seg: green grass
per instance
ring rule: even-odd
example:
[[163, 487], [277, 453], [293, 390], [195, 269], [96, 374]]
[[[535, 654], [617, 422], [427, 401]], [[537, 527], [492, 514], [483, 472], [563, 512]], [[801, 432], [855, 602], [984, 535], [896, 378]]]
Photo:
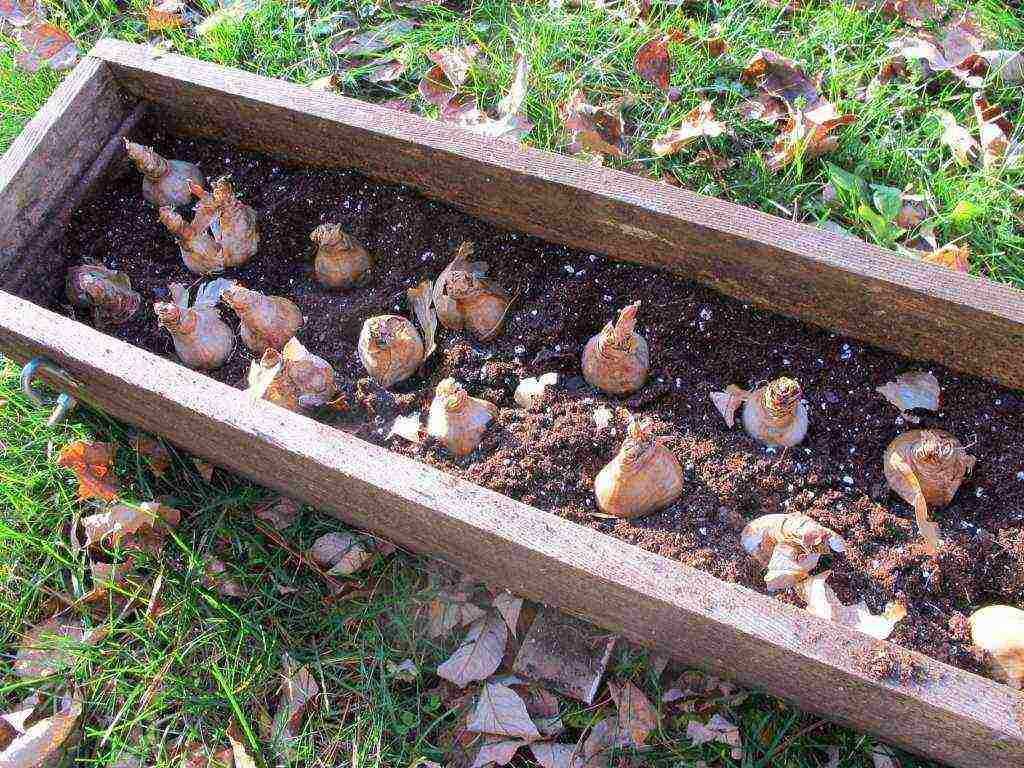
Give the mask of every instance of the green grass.
[[[158, 557], [145, 562], [142, 571], [163, 576], [163, 612], [150, 624], [140, 611], [101, 610], [111, 634], [96, 647], [73, 650], [73, 668], [40, 686], [44, 692], [55, 693], [58, 683], [81, 687], [89, 714], [79, 764], [107, 767], [126, 754], [138, 755], [146, 766], [169, 766], [174, 748], [187, 740], [224, 748], [224, 731], [235, 717], [259, 735], [260, 712], [274, 712], [283, 651], [310, 668], [324, 693], [306, 719], [298, 754], [299, 764], [402, 768], [426, 760], [445, 761], [444, 745], [458, 717], [437, 695], [433, 670], [458, 641], [458, 632], [442, 645], [426, 640], [415, 621], [416, 597], [426, 588], [425, 561], [400, 551], [351, 578], [350, 599], [330, 601], [330, 588], [261, 531], [250, 511], [268, 492], [218, 470], [209, 484], [200, 478], [187, 455], [173, 451], [173, 469], [157, 478], [129, 445], [134, 432], [100, 413], [82, 408], [55, 429], [45, 426], [46, 413], [34, 407], [18, 390], [18, 369], [9, 362], [0, 364], [0, 492], [4, 513], [0, 520], [0, 652], [10, 660], [23, 633], [54, 611], [54, 593], [75, 594], [86, 581], [86, 556], [72, 548], [67, 532], [73, 519], [91, 510], [76, 498], [74, 476], [53, 463], [62, 444], [77, 438], [118, 442], [116, 469], [130, 499], [159, 498], [183, 511], [183, 520]], [[741, 730], [747, 753], [742, 762], [732, 761], [722, 745], [693, 748], [685, 737], [686, 716], [667, 716], [642, 764], [670, 768], [694, 765], [696, 761], [746, 768], [814, 768], [826, 764], [826, 747], [839, 748], [842, 768], [868, 767], [874, 741], [790, 709], [772, 697], [754, 693], [731, 713]], [[655, 703], [667, 684], [653, 679], [646, 652], [625, 648], [615, 659], [610, 674], [636, 681]], [[340, 529], [338, 522], [309, 508], [282, 535], [291, 549], [303, 550], [321, 533]], [[244, 599], [224, 598], [202, 585], [202, 560], [213, 553], [249, 593]], [[562, 713], [569, 741], [614, 710], [604, 694], [592, 708], [563, 698]], [[0, 712], [37, 687], [13, 676], [6, 661], [0, 664]], [[415, 683], [400, 681], [387, 668], [408, 658], [421, 670]], [[906, 757], [903, 767], [932, 764]], [[262, 743], [257, 754], [270, 758]]]
[[[974, 127], [969, 91], [949, 76], [927, 85], [915, 76], [872, 90], [862, 102], [856, 98], [884, 62], [887, 42], [910, 28], [876, 13], [854, 10], [848, 0], [810, 0], [791, 17], [759, 0], [728, 0], [680, 8], [654, 0], [646, 25], [625, 23], [613, 13], [586, 3], [584, 8], [549, 9], [545, 3], [478, 0], [465, 9], [430, 7], [415, 12], [364, 3], [316, 2], [303, 11], [299, 3], [263, 1], [239, 23], [227, 22], [202, 35], [177, 31], [168, 36], [176, 50], [187, 55], [299, 82], [309, 82], [332, 72], [341, 72], [341, 92], [374, 101], [403, 97], [428, 116], [437, 113], [416, 97], [416, 83], [429, 66], [425, 53], [444, 45], [477, 42], [482, 48], [466, 87], [486, 107], [495, 107], [511, 81], [514, 52], [524, 51], [532, 64], [526, 110], [536, 125], [526, 143], [561, 152], [569, 143], [556, 109], [579, 87], [593, 103], [626, 93], [636, 98], [628, 114], [633, 150], [622, 166], [638, 160], [655, 179], [667, 170], [686, 188], [811, 223], [831, 217], [864, 238], [869, 232], [848, 212], [831, 213], [815, 201], [826, 179], [822, 161], [797, 162], [775, 174], [765, 168], [775, 132], [770, 126], [742, 119], [735, 108], [745, 90], [738, 77], [745, 61], [762, 46], [804, 62], [810, 74], [824, 73], [824, 93], [843, 111], [856, 115], [857, 123], [841, 132], [840, 146], [827, 159], [876, 183], [905, 188], [929, 198], [930, 219], [940, 243], [962, 239], [972, 246], [976, 272], [1024, 286], [1024, 204], [1012, 191], [1024, 185], [1024, 170], [987, 171], [957, 167], [941, 144], [934, 109], [949, 109], [963, 126]], [[380, 57], [397, 57], [408, 65], [401, 80], [377, 87], [360, 79], [375, 59], [368, 56], [363, 67], [343, 68], [328, 46], [353, 17], [363, 30], [403, 16], [413, 16], [420, 23]], [[649, 147], [653, 137], [678, 124], [684, 114], [707, 97], [734, 134], [710, 141], [712, 147], [738, 162], [719, 176], [689, 163], [698, 146], [667, 159], [653, 158]], [[104, 34], [138, 42], [159, 39], [146, 32], [142, 0], [119, 4], [109, 0], [51, 3], [51, 16], [79, 40], [83, 50]], [[714, 26], [730, 45], [726, 55], [711, 60], [698, 44], [672, 44], [673, 84], [681, 89], [681, 99], [674, 104], [633, 72], [632, 59], [637, 49], [657, 30], [680, 28], [702, 37]], [[33, 76], [12, 69], [14, 41], [0, 37], [0, 102], [5, 107], [0, 130], [0, 148], [6, 147], [60, 79], [47, 71]], [[1024, 48], [1024, 19], [999, 0], [973, 3], [987, 36], [1000, 48]], [[990, 100], [1003, 106], [1024, 139], [1024, 113], [1020, 87], [989, 82], [985, 89]], [[957, 11], [967, 4], [954, 0]]]
[[[225, 729], [234, 717], [258, 734], [259, 712], [274, 706], [283, 651], [310, 667], [325, 693], [306, 721], [299, 757], [301, 764], [410, 767], [422, 760], [444, 761], [444, 741], [457, 717], [435, 693], [433, 669], [452, 647], [426, 642], [414, 621], [415, 596], [425, 585], [423, 561], [399, 552], [357, 576], [356, 598], [331, 602], [328, 587], [259, 530], [250, 511], [268, 492], [220, 471], [206, 484], [185, 455], [176, 455], [172, 472], [157, 479], [129, 447], [130, 429], [82, 408], [54, 430], [17, 390], [17, 369], [4, 362], [0, 377], [0, 578], [0, 647], [8, 659], [25, 631], [55, 609], [53, 594], [79, 591], [87, 578], [85, 557], [69, 544], [68, 527], [89, 508], [76, 500], [71, 475], [53, 465], [56, 450], [75, 437], [117, 441], [119, 472], [134, 499], [162, 498], [183, 511], [185, 520], [146, 571], [163, 574], [165, 610], [153, 624], [132, 612], [107, 619], [112, 634], [96, 648], [79, 650], [69, 678], [83, 690], [90, 712], [81, 763], [111, 766], [121, 753], [137, 753], [147, 766], [168, 766], [173, 746], [192, 739], [223, 748]], [[635, 159], [655, 175], [668, 170], [687, 188], [776, 213], [795, 210], [801, 220], [814, 221], [826, 215], [814, 202], [826, 177], [818, 160], [769, 174], [763, 160], [774, 138], [770, 127], [741, 120], [734, 110], [743, 92], [737, 82], [744, 61], [762, 46], [805, 61], [810, 72], [825, 72], [827, 96], [859, 118], [829, 160], [872, 180], [930, 195], [940, 243], [959, 237], [970, 242], [985, 273], [1024, 286], [1024, 239], [1011, 192], [1024, 178], [958, 168], [940, 146], [933, 108], [950, 109], [964, 125], [971, 125], [969, 92], [945, 79], [931, 90], [918, 81], [893, 82], [858, 103], [853, 96], [873, 75], [899, 25], [839, 2], [811, 1], [791, 19], [755, 0], [730, 0], [680, 9], [653, 2], [652, 28], [682, 27], [702, 36], [717, 24], [731, 51], [713, 62], [696, 46], [673, 44], [674, 83], [683, 93], [674, 105], [633, 72], [632, 57], [652, 31], [624, 24], [604, 9], [549, 10], [546, 4], [483, 0], [462, 11], [427, 8], [418, 12], [419, 26], [398, 41], [393, 53], [409, 65], [403, 80], [382, 86], [367, 86], [356, 68], [342, 71], [341, 91], [364, 99], [415, 98], [416, 81], [427, 69], [426, 53], [443, 45], [476, 42], [484, 48], [466, 86], [487, 108], [496, 105], [511, 81], [514, 52], [524, 50], [532, 66], [526, 112], [536, 124], [528, 143], [561, 152], [568, 144], [556, 108], [580, 87], [594, 103], [626, 93], [637, 97], [629, 113]], [[229, 23], [204, 36], [170, 35], [178, 52], [299, 82], [309, 82], [337, 68], [328, 47], [342, 12], [356, 13], [366, 27], [380, 25], [404, 12], [327, 0], [298, 15], [293, 3], [263, 2], [239, 24]], [[676, 768], [705, 760], [711, 765], [810, 768], [826, 764], [826, 746], [840, 749], [840, 767], [869, 766], [872, 740], [791, 710], [769, 696], [754, 694], [735, 713], [748, 753], [739, 765], [720, 747], [691, 748], [680, 717], [668, 718], [641, 763]], [[705, 97], [735, 132], [711, 144], [739, 162], [719, 178], [689, 164], [693, 150], [666, 160], [652, 159], [649, 142]], [[84, 49], [104, 34], [138, 42], [146, 40], [142, 0], [48, 3], [52, 19], [73, 33]], [[13, 66], [14, 42], [0, 36], [0, 149], [5, 149], [61, 80], [54, 73], [25, 74]], [[1024, 23], [998, 0], [983, 0], [978, 9], [985, 27], [1008, 48], [1024, 47]], [[249, 592], [243, 600], [223, 598], [202, 586], [203, 559], [215, 553]], [[304, 549], [319, 534], [339, 527], [332, 519], [308, 509], [283, 536], [291, 549]], [[659, 693], [644, 653], [629, 651], [617, 658], [612, 673], [633, 679], [656, 701]], [[571, 737], [612, 710], [606, 699], [590, 709], [566, 700], [561, 703]], [[0, 662], [0, 707], [18, 701], [31, 689]], [[986, 92], [1023, 126], [1020, 92], [992, 86]], [[401, 682], [388, 672], [388, 663], [412, 658], [422, 672], [416, 683]], [[930, 765], [907, 757], [902, 766]]]

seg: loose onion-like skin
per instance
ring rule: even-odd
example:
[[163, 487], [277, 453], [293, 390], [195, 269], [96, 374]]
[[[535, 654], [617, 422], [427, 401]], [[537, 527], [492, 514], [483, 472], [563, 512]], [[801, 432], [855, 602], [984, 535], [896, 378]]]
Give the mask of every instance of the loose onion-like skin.
[[830, 552], [844, 552], [845, 544], [839, 535], [805, 515], [797, 513], [766, 514], [748, 523], [741, 533], [741, 544], [751, 557], [766, 569], [765, 584], [770, 592], [795, 586], [806, 578], [817, 565], [821, 555]]
[[646, 381], [649, 369], [649, 348], [644, 337], [635, 332], [637, 315], [640, 305], [639, 301], [621, 310], [615, 322], [610, 322], [597, 334], [590, 339], [584, 349], [581, 360], [584, 377], [588, 383], [606, 393], [619, 396], [633, 393], [640, 389]]
[[226, 178], [221, 178], [213, 183], [211, 192], [207, 192], [197, 185], [191, 185], [192, 193], [198, 197], [197, 218], [209, 218], [209, 226], [214, 238], [221, 250], [222, 268], [229, 268], [243, 265], [249, 261], [258, 249], [259, 237], [257, 226], [257, 215], [254, 209], [240, 201]]
[[512, 297], [502, 286], [484, 276], [487, 271], [487, 263], [468, 261], [473, 253], [473, 244], [466, 242], [459, 246], [454, 259], [438, 278], [433, 289], [434, 301], [438, 319], [442, 325], [451, 330], [468, 330], [481, 340], [489, 340], [499, 334]]
[[598, 508], [603, 514], [621, 518], [633, 518], [651, 514], [672, 504], [680, 497], [683, 489], [683, 471], [676, 457], [663, 443], [662, 439], [652, 435], [648, 427], [634, 421], [630, 423], [627, 436], [618, 453], [595, 477], [594, 490]]
[[429, 410], [427, 425], [428, 434], [443, 444], [448, 451], [454, 455], [460, 457], [470, 454], [477, 448], [488, 426], [498, 413], [497, 406], [488, 401], [469, 396], [465, 389], [450, 377], [439, 382]]
[[884, 474], [891, 489], [915, 509], [915, 516], [929, 552], [936, 553], [938, 544], [938, 527], [929, 520], [929, 509], [941, 508], [950, 503], [966, 476], [973, 470], [976, 459], [968, 454], [956, 436], [941, 429], [908, 430], [895, 438], [886, 449], [883, 456]]
[[972, 635], [972, 643], [988, 653], [990, 661], [990, 669], [994, 678], [1019, 690], [1024, 686], [1024, 611], [1014, 607], [1003, 605], [990, 605], [975, 611], [968, 620]]
[[280, 364], [280, 368], [273, 380], [262, 395], [263, 399], [295, 412], [314, 409], [324, 405], [334, 398], [338, 389], [334, 370], [326, 360], [309, 352], [297, 339], [293, 338], [285, 344], [282, 352], [272, 349], [266, 351], [259, 363], [253, 361], [252, 366], [270, 370]]
[[372, 265], [372, 260], [365, 247], [341, 229], [339, 224], [323, 224], [314, 229], [310, 236], [311, 241], [318, 246], [314, 264], [314, 274], [317, 281], [327, 288], [338, 289], [352, 287], [363, 279]]
[[421, 337], [413, 324], [406, 318], [395, 315], [382, 315], [370, 318], [363, 323], [358, 342], [358, 353], [367, 372], [384, 388], [388, 388], [412, 376], [422, 364], [424, 357], [424, 345]]
[[284, 346], [294, 335], [303, 322], [301, 311], [295, 304], [286, 298], [277, 296], [267, 296], [236, 284], [222, 292], [221, 299], [233, 309], [241, 321], [239, 332], [244, 344], [257, 355], [261, 355], [268, 349], [282, 350]]
[[77, 307], [90, 310], [94, 323], [99, 326], [123, 324], [136, 314], [140, 307], [142, 300], [140, 295], [132, 289], [129, 277], [125, 274], [98, 264], [84, 264], [69, 269], [66, 278], [66, 294], [70, 303]]
[[193, 164], [183, 161], [165, 159], [150, 148], [125, 140], [125, 146], [127, 153], [138, 169], [144, 176], [142, 187], [143, 198], [157, 208], [165, 206], [178, 207], [188, 205], [191, 201], [190, 182], [201, 185], [205, 182], [201, 170]]
[[231, 329], [221, 318], [215, 309], [198, 310], [179, 306], [170, 302], [159, 302], [153, 305], [159, 325], [170, 332], [176, 353], [183, 364], [196, 370], [213, 370], [222, 366], [231, 355], [235, 344], [235, 336]]
[[733, 426], [735, 411], [743, 404], [742, 420], [746, 432], [760, 442], [772, 446], [791, 447], [801, 443], [808, 431], [809, 417], [806, 405], [802, 399], [803, 392], [798, 382], [786, 377], [781, 377], [751, 392], [730, 384], [724, 392], [711, 392], [711, 398], [729, 426]]

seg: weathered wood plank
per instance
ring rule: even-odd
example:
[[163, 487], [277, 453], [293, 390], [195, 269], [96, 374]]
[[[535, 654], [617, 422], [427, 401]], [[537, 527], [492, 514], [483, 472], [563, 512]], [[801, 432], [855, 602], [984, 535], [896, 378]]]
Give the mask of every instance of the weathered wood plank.
[[855, 652], [876, 642], [755, 593], [510, 499], [262, 401], [254, 403], [237, 390], [0, 291], [0, 347], [19, 360], [46, 354], [84, 386], [72, 392], [124, 421], [151, 432], [243, 476], [297, 498], [410, 549], [440, 556], [463, 570], [516, 593], [582, 615], [600, 625], [712, 673], [770, 691], [804, 709], [961, 768], [1024, 765], [1024, 734], [1018, 718], [1019, 694], [1009, 688], [916, 654], [924, 682], [896, 686], [873, 679], [858, 669]]
[[107, 65], [101, 60], [87, 55], [69, 74], [46, 103], [24, 129], [0, 160], [0, 268], [6, 268], [18, 257], [24, 256], [29, 245], [44, 237], [55, 214], [63, 207], [77, 204], [76, 189], [103, 150], [108, 141], [129, 114], [132, 100], [128, 100], [111, 77]]
[[173, 55], [152, 58], [144, 47], [103, 40], [93, 54], [109, 62], [118, 81], [131, 93], [160, 105], [166, 122], [179, 131], [222, 138], [287, 159], [327, 166], [353, 167], [378, 178], [402, 182], [491, 222], [578, 248], [677, 272], [745, 301], [826, 327], [917, 359], [935, 361], [1018, 388], [1024, 387], [1024, 292], [911, 260], [868, 244], [617, 171], [581, 164], [570, 158], [489, 139], [444, 124], [338, 96]]

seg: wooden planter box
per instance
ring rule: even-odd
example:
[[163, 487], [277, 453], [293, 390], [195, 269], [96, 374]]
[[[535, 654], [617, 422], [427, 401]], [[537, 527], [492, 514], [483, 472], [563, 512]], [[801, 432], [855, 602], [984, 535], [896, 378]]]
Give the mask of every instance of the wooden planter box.
[[[121, 141], [148, 104], [176, 131], [214, 137], [233, 136], [240, 146], [312, 165], [354, 168], [379, 179], [401, 182], [490, 222], [570, 246], [677, 272], [735, 297], [919, 359], [931, 360], [1017, 388], [1024, 386], [1024, 295], [1010, 288], [908, 260], [879, 248], [624, 173], [581, 164], [570, 158], [493, 141], [440, 123], [307, 88], [114, 41], [102, 41], [74, 70], [0, 161], [0, 286], [10, 291], [47, 271], [48, 245], [111, 162], [121, 162]], [[253, 404], [235, 389], [0, 290], [0, 350], [19, 361], [44, 355], [66, 370], [76, 383], [57, 382], [61, 388], [119, 418], [243, 476], [285, 493], [415, 551], [430, 553], [518, 594], [573, 612], [626, 637], [717, 675], [769, 691], [799, 707], [958, 767], [1024, 765], [1024, 705], [1017, 691], [917, 654], [923, 680], [902, 685], [878, 681], [858, 669], [854, 652], [876, 641], [791, 607], [464, 481], [265, 402]]]

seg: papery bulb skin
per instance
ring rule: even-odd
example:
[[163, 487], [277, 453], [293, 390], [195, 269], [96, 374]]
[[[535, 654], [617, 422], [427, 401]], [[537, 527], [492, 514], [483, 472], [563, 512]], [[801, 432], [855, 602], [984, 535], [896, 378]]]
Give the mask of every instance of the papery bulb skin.
[[286, 298], [277, 296], [268, 296], [236, 284], [222, 292], [221, 299], [232, 308], [240, 320], [239, 333], [244, 344], [257, 355], [261, 355], [268, 349], [272, 348], [280, 351], [295, 334], [304, 321], [301, 312], [295, 304]]
[[293, 338], [286, 343], [282, 352], [272, 349], [267, 350], [258, 364], [254, 361], [253, 365], [269, 370], [280, 364], [280, 369], [263, 394], [263, 398], [289, 410], [299, 412], [321, 407], [333, 399], [338, 390], [334, 370], [326, 360], [309, 352], [297, 339]]
[[429, 410], [427, 425], [428, 434], [443, 444], [448, 451], [458, 457], [466, 456], [477, 448], [489, 424], [498, 414], [497, 406], [488, 401], [469, 396], [465, 389], [452, 378], [446, 378], [439, 383]]
[[599, 510], [606, 515], [622, 518], [634, 518], [654, 513], [674, 503], [681, 495], [683, 488], [683, 471], [676, 457], [663, 443], [662, 439], [653, 435], [649, 427], [635, 422], [630, 423], [627, 436], [615, 458], [599, 472], [594, 481], [594, 491]]
[[1018, 690], [1024, 686], [1024, 611], [1012, 606], [1002, 605], [990, 605], [977, 610], [968, 619], [972, 636], [972, 644], [985, 651], [988, 655], [990, 669], [994, 678]]
[[130, 278], [125, 274], [98, 264], [84, 264], [69, 269], [66, 278], [66, 294], [70, 304], [90, 311], [94, 323], [98, 326], [115, 325], [123, 323], [132, 318], [138, 311], [142, 302], [141, 296], [131, 288]]
[[496, 282], [485, 277], [488, 267], [485, 262], [469, 262], [473, 252], [473, 244], [466, 242], [460, 246], [454, 259], [438, 278], [434, 288], [434, 302], [438, 319], [442, 325], [451, 330], [467, 330], [483, 341], [490, 340], [500, 333], [511, 299], [510, 294]]
[[746, 525], [741, 534], [741, 542], [745, 550], [763, 566], [768, 566], [775, 546], [782, 544], [790, 546], [804, 554], [812, 553], [823, 554], [833, 551], [837, 553], [845, 551], [845, 543], [838, 534], [806, 515], [798, 513], [780, 513], [760, 516]]
[[159, 214], [160, 220], [176, 240], [184, 263], [187, 269], [195, 274], [206, 275], [224, 272], [224, 262], [221, 249], [198, 216], [196, 221], [203, 226], [196, 227], [194, 222], [191, 226], [171, 207], [165, 206], [160, 208]]
[[323, 224], [314, 229], [309, 238], [318, 246], [314, 264], [314, 274], [317, 281], [325, 287], [333, 289], [351, 288], [364, 279], [372, 265], [372, 260], [365, 248], [336, 224]]
[[158, 208], [165, 206], [177, 207], [188, 205], [191, 201], [190, 182], [201, 185], [205, 182], [201, 170], [193, 164], [183, 161], [165, 159], [150, 148], [125, 139], [125, 146], [127, 153], [143, 176], [142, 193], [147, 202]]
[[795, 380], [781, 377], [754, 391], [743, 412], [743, 423], [747, 433], [764, 444], [787, 447], [791, 447], [800, 443], [806, 435], [809, 424], [809, 418], [801, 387]]
[[589, 340], [582, 354], [582, 368], [585, 380], [592, 386], [608, 394], [620, 396], [635, 393], [646, 383], [649, 369], [649, 350], [646, 340], [635, 329], [640, 302], [639, 301], [621, 310], [615, 322], [610, 322], [597, 334]]
[[258, 249], [259, 237], [257, 226], [257, 215], [254, 209], [240, 201], [226, 177], [213, 182], [211, 193], [207, 193], [200, 188], [193, 185], [192, 191], [199, 199], [197, 212], [210, 211], [209, 226], [215, 241], [220, 247], [223, 267], [228, 268], [240, 266], [248, 262]]
[[424, 346], [422, 338], [413, 324], [406, 318], [394, 315], [383, 315], [370, 318], [363, 323], [358, 342], [358, 354], [367, 372], [384, 388], [388, 388], [412, 376], [424, 360]]
[[915, 489], [907, 486], [906, 466], [910, 468], [929, 508], [940, 508], [949, 504], [965, 478], [973, 469], [976, 459], [966, 453], [966, 449], [954, 435], [942, 429], [909, 430], [895, 438], [886, 449], [883, 459], [885, 476], [891, 488], [907, 502], [914, 506]]
[[165, 328], [171, 335], [175, 350], [182, 363], [187, 367], [199, 370], [213, 370], [221, 367], [234, 351], [235, 337], [231, 329], [220, 317], [216, 309], [197, 310], [183, 307], [171, 302], [157, 302], [153, 307], [160, 327]]

